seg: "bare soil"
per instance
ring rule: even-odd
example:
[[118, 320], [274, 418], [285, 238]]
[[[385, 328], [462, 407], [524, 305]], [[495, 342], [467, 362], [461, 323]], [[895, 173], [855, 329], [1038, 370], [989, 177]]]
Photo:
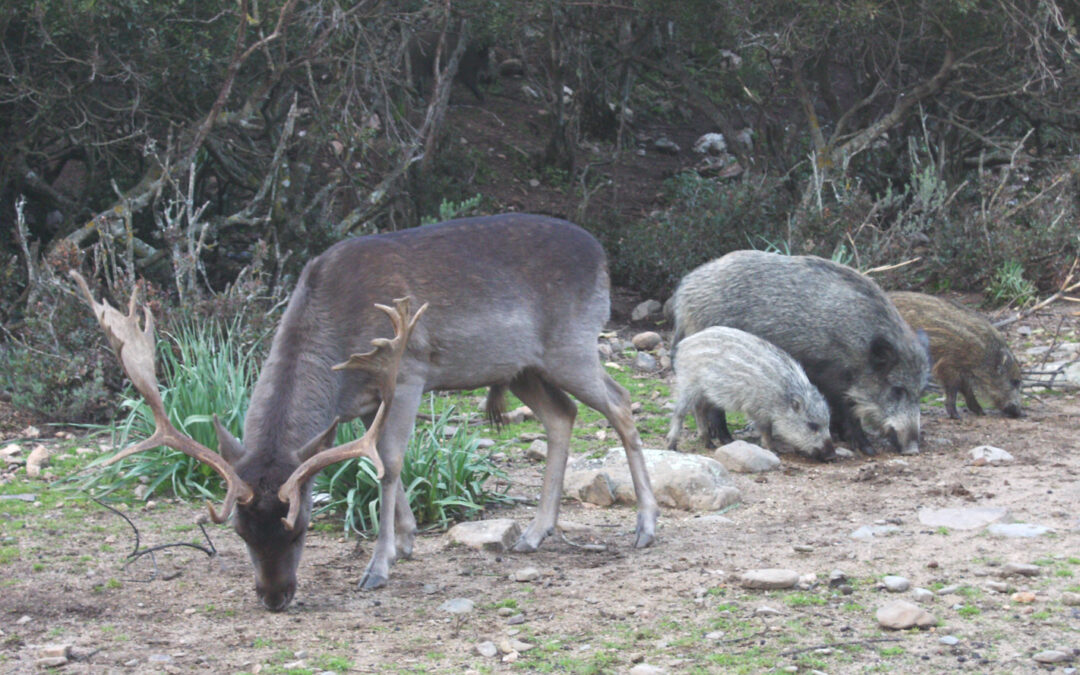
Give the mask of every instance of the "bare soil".
[[[1064, 605], [1062, 593], [1080, 591], [1080, 433], [1080, 401], [1075, 394], [1052, 393], [1025, 400], [1027, 417], [1012, 421], [997, 414], [949, 420], [940, 406], [925, 408], [922, 453], [911, 458], [888, 454], [823, 465], [785, 455], [780, 472], [735, 476], [744, 501], [723, 515], [665, 511], [661, 518], [657, 544], [646, 550], [631, 549], [634, 511], [565, 501], [561, 517], [567, 536], [553, 536], [532, 556], [448, 548], [439, 532], [420, 535], [413, 559], [397, 562], [387, 588], [367, 593], [355, 588], [371, 547], [324, 531], [310, 534], [300, 570], [301, 587], [290, 609], [275, 615], [258, 606], [242, 541], [224, 525], [210, 528], [215, 558], [190, 548], [169, 548], [124, 568], [125, 555], [135, 546], [131, 528], [112, 513], [84, 503], [77, 513], [55, 501], [13, 518], [9, 501], [1, 502], [0, 671], [33, 672], [46, 644], [73, 645], [66, 672], [508, 672], [620, 673], [641, 661], [675, 672], [863, 672], [1032, 672], [1042, 668], [1031, 657], [1042, 650], [1080, 648], [1080, 608]], [[1048, 526], [1053, 533], [1030, 539], [996, 538], [983, 531], [941, 530], [919, 524], [918, 508], [1005, 506], [1014, 520]], [[904, 575], [918, 588], [956, 587], [924, 606], [939, 620], [932, 630], [893, 632], [880, 629], [874, 615], [879, 605], [911, 594], [890, 595], [875, 583], [884, 574]], [[201, 539], [192, 525], [204, 508], [191, 502], [129, 509], [144, 546]], [[1058, 335], [1080, 336], [1073, 308], [1058, 306], [1011, 327], [1017, 355]], [[737, 583], [741, 571], [774, 566], [817, 575], [818, 582], [807, 590], [751, 591]], [[535, 499], [543, 469], [513, 452], [507, 465], [515, 495]], [[971, 466], [967, 450], [983, 443], [1005, 448], [1017, 459], [1006, 466]], [[514, 656], [481, 657], [477, 644], [511, 637], [535, 646]], [[856, 527], [874, 524], [897, 524], [898, 532], [865, 540], [850, 538]], [[1038, 563], [1037, 577], [999, 577], [1002, 564]], [[455, 617], [438, 609], [450, 597], [473, 600], [474, 611]], [[529, 522], [534, 506], [524, 504], [485, 515]], [[849, 596], [828, 585], [830, 571], [845, 571], [855, 589]], [[10, 485], [38, 495], [48, 486], [19, 473]], [[541, 573], [534, 582], [512, 582], [508, 575], [528, 565]], [[1029, 338], [1015, 335], [1021, 324], [1035, 329]], [[1006, 593], [990, 590], [993, 581], [1008, 582]], [[960, 639], [954, 647], [939, 642], [947, 634]], [[580, 546], [584, 543], [607, 544], [600, 552]], [[525, 622], [512, 624], [508, 615], [521, 613]], [[4, 444], [18, 434], [7, 427]], [[1014, 594], [1032, 591], [1033, 602]]]

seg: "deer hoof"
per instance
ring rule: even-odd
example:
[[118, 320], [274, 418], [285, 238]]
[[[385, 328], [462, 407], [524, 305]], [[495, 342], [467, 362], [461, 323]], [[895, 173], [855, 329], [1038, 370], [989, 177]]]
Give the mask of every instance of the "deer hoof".
[[531, 542], [525, 535], [522, 535], [513, 546], [512, 549], [514, 552], [525, 553], [531, 553], [537, 550], [539, 546], [539, 542], [535, 543]]
[[374, 590], [382, 587], [386, 585], [388, 580], [387, 577], [381, 575], [369, 573], [366, 573], [359, 583], [359, 589], [367, 591]]

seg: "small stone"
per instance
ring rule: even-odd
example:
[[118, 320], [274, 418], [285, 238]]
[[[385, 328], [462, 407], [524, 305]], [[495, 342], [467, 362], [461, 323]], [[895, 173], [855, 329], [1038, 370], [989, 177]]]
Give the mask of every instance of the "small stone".
[[982, 528], [992, 523], [1004, 520], [1008, 514], [1006, 508], [992, 507], [974, 507], [966, 508], [919, 509], [918, 516], [921, 524], [931, 527], [945, 527], [958, 530], [969, 530]]
[[514, 520], [506, 518], [477, 521], [469, 521], [460, 523], [451, 528], [445, 535], [447, 540], [451, 544], [461, 545], [476, 549], [497, 552], [506, 552], [521, 535], [520, 528]]
[[56, 668], [64, 666], [68, 664], [68, 658], [60, 656], [58, 657], [46, 657], [35, 660], [35, 666], [38, 668]]
[[861, 540], [868, 540], [877, 537], [886, 536], [898, 532], [902, 529], [894, 525], [866, 525], [858, 528], [850, 534], [850, 538]]
[[1008, 563], [1003, 565], [998, 574], [1002, 577], [1017, 576], [1027, 576], [1031, 577], [1040, 575], [1040, 569], [1037, 565], [1018, 563]]
[[1061, 598], [1063, 605], [1068, 606], [1080, 606], [1080, 593], [1066, 591], [1062, 593]]
[[608, 474], [603, 472], [598, 472], [593, 476], [592, 480], [581, 486], [578, 492], [578, 497], [584, 502], [601, 506], [610, 506], [615, 503], [616, 497], [613, 484]]
[[641, 321], [661, 311], [663, 305], [658, 301], [654, 299], [650, 299], [640, 303], [632, 310], [631, 317], [631, 321]]
[[902, 576], [889, 575], [882, 578], [882, 582], [887, 591], [894, 593], [906, 592], [910, 587], [910, 581]]
[[987, 445], [983, 445], [970, 450], [971, 462], [972, 466], [980, 466], [989, 465], [993, 466], [1009, 464], [1015, 461], [1015, 458], [1009, 453], [1003, 449]]
[[754, 613], [759, 616], [777, 616], [782, 613], [778, 610], [768, 606], [761, 606], [756, 609]]
[[518, 612], [516, 609], [509, 607], [501, 607], [497, 609], [497, 614], [501, 617], [508, 617], [513, 615]]
[[479, 655], [486, 658], [490, 658], [495, 657], [498, 653], [498, 649], [494, 642], [490, 641], [484, 641], [476, 645], [476, 650]]
[[631, 341], [635, 348], [642, 351], [651, 351], [660, 345], [662, 341], [661, 336], [654, 331], [647, 331], [636, 334], [632, 337]]
[[28, 477], [35, 479], [40, 477], [42, 472], [42, 468], [48, 464], [49, 458], [49, 450], [45, 445], [37, 444], [32, 450], [26, 460], [26, 472]]
[[159, 663], [157, 664], [169, 663], [173, 661], [173, 659], [170, 655], [166, 654], [151, 654], [147, 660], [150, 663]]
[[715, 452], [714, 457], [729, 471], [740, 473], [756, 473], [774, 470], [780, 466], [780, 459], [772, 452], [759, 446], [740, 440], [738, 440], [720, 447]]
[[441, 611], [453, 614], [464, 614], [472, 612], [474, 608], [474, 602], [466, 598], [453, 598], [442, 603], [438, 608]]
[[814, 547], [809, 545], [794, 545], [792, 549], [796, 552], [805, 553], [811, 553], [814, 551]]
[[842, 460], [852, 459], [855, 457], [855, 453], [851, 450], [847, 448], [841, 447], [835, 447], [834, 454], [837, 459]]
[[802, 590], [809, 590], [818, 584], [818, 576], [814, 573], [808, 573], [806, 574], [800, 575], [797, 587]]
[[1009, 586], [1007, 583], [998, 581], [985, 581], [985, 587], [989, 590], [998, 593], [1007, 593], [1009, 590]]
[[876, 611], [876, 619], [881, 626], [888, 629], [902, 630], [914, 627], [926, 628], [934, 625], [938, 622], [931, 614], [917, 605], [904, 600], [895, 600], [883, 606]]
[[21, 454], [22, 448], [18, 444], [12, 443], [7, 445], [0, 449], [0, 457], [6, 458]]
[[636, 370], [644, 372], [649, 372], [654, 370], [658, 367], [657, 359], [647, 352], [638, 351], [633, 365]]
[[924, 588], [913, 588], [911, 595], [911, 599], [916, 602], [921, 603], [931, 602], [935, 597], [933, 592]]
[[1029, 591], [1022, 591], [1011, 594], [1010, 599], [1014, 602], [1020, 604], [1029, 604], [1036, 601], [1036, 595]]
[[1043, 663], [1058, 663], [1071, 661], [1073, 657], [1071, 654], [1064, 651], [1054, 649], [1056, 650], [1046, 650], [1036, 654], [1032, 657], [1036, 662]]
[[519, 424], [526, 420], [536, 419], [534, 414], [531, 409], [526, 406], [520, 406], [511, 411], [503, 413], [502, 419], [504, 424]]
[[954, 646], [961, 641], [956, 637], [951, 635], [945, 635], [940, 638], [939, 641], [942, 644], [949, 646]]
[[741, 585], [746, 588], [759, 589], [776, 589], [791, 588], [799, 582], [800, 576], [798, 572], [786, 569], [772, 568], [750, 570], [743, 573], [740, 578]]
[[546, 461], [547, 458], [548, 446], [546, 442], [538, 439], [533, 441], [526, 449], [524, 454], [526, 458], [532, 461]]
[[848, 579], [846, 573], [841, 570], [837, 569], [831, 572], [829, 578], [829, 587], [837, 587], [846, 583]]
[[527, 567], [515, 571], [511, 576], [511, 580], [518, 582], [529, 582], [534, 581], [539, 578], [540, 574], [538, 570], [534, 567]]
[[[526, 622], [525, 615], [521, 613], [517, 613], [506, 620], [507, 625], [520, 625]], [[522, 649], [517, 651], [523, 651]]]
[[513, 651], [520, 653], [523, 653], [532, 649], [535, 645], [528, 643], [515, 639], [510, 639], [510, 645]]
[[53, 658], [60, 657], [67, 659], [71, 657], [72, 644], [55, 644], [53, 645], [48, 645], [40, 649], [39, 654], [39, 658]]
[[641, 663], [631, 668], [628, 675], [665, 675], [667, 671], [660, 667], [645, 663]]
[[988, 526], [987, 531], [991, 535], [1009, 538], [1030, 538], [1037, 537], [1053, 531], [1046, 526], [1023, 523], [994, 523]]

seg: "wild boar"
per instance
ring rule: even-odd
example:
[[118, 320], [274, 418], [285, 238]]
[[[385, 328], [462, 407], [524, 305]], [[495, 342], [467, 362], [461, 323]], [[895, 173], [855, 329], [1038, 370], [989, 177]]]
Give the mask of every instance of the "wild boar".
[[[425, 31], [413, 35], [408, 42], [407, 51], [413, 86], [423, 95], [434, 80], [436, 56], [438, 55], [440, 68], [445, 68], [458, 45], [460, 34], [449, 32], [444, 34], [437, 31]], [[489, 63], [489, 46], [468, 42], [465, 47], [458, 64], [455, 80], [464, 84], [481, 103], [485, 100], [479, 88], [479, 80], [488, 78], [490, 70]], [[439, 51], [440, 36], [444, 36], [442, 51]]]
[[917, 336], [875, 282], [849, 267], [813, 256], [789, 256], [752, 250], [734, 251], [697, 268], [684, 277], [676, 292], [674, 350], [681, 339], [714, 325], [736, 327], [769, 341], [795, 358], [829, 403], [833, 430], [865, 454], [875, 454], [866, 432], [879, 433], [887, 437], [895, 449], [908, 455], [918, 452], [919, 422], [919, 396], [929, 375], [925, 335]]
[[963, 394], [968, 410], [977, 415], [985, 414], [976, 397], [976, 392], [991, 401], [1005, 416], [1021, 417], [1021, 389], [1022, 377], [1019, 365], [1001, 333], [995, 329], [985, 317], [954, 302], [915, 292], [892, 292], [887, 295], [911, 328], [924, 330], [929, 339], [931, 374], [945, 389], [945, 408], [950, 418], [959, 419], [956, 407], [957, 392]]
[[[727, 327], [709, 327], [684, 339], [679, 346], [678, 366], [675, 371], [677, 399], [667, 440], [670, 449], [675, 450], [685, 415], [692, 409], [707, 447], [713, 447], [708, 426], [708, 407], [714, 406], [722, 421], [725, 410], [742, 412], [754, 423], [766, 448], [775, 449], [774, 437], [787, 442], [804, 455], [822, 460], [832, 458], [834, 451], [829, 432], [829, 409], [824, 397], [810, 382], [803, 369], [793, 358], [771, 343], [741, 330]], [[731, 437], [724, 421], [720, 426], [721, 441], [730, 443]]]

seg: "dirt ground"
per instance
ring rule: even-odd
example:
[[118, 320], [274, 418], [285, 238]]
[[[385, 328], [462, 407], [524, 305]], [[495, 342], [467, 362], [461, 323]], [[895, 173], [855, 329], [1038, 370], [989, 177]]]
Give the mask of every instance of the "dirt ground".
[[[822, 465], [785, 455], [781, 471], [735, 477], [744, 501], [721, 515], [664, 511], [655, 547], [632, 550], [633, 510], [597, 508], [567, 500], [560, 514], [568, 535], [551, 537], [535, 555], [502, 554], [447, 547], [439, 532], [420, 536], [413, 559], [396, 563], [388, 587], [371, 593], [355, 588], [372, 546], [326, 533], [312, 533], [301, 564], [298, 596], [287, 612], [272, 614], [258, 605], [242, 541], [224, 525], [209, 529], [217, 558], [183, 547], [156, 553], [156, 566], [145, 558], [125, 569], [124, 558], [134, 545], [130, 527], [115, 515], [90, 505], [73, 516], [61, 502], [12, 516], [1, 501], [0, 672], [35, 672], [47, 645], [72, 645], [65, 673], [513, 672], [622, 673], [649, 664], [670, 672], [789, 672], [1069, 672], [1070, 663], [1042, 666], [1033, 654], [1054, 648], [1076, 658], [1080, 647], [1080, 608], [1065, 603], [1080, 585], [1080, 401], [1075, 393], [1043, 393], [1025, 400], [1027, 417], [1013, 421], [997, 414], [949, 420], [940, 406], [924, 407], [922, 453], [908, 458], [887, 454]], [[1028, 539], [998, 538], [980, 530], [948, 530], [919, 524], [920, 507], [1006, 507], [1013, 520], [1046, 526], [1053, 532]], [[923, 606], [939, 620], [935, 628], [890, 633], [877, 626], [876, 608], [896, 598], [876, 583], [885, 574], [900, 575], [937, 595]], [[204, 510], [200, 504], [166, 504], [128, 510], [145, 546], [198, 539], [192, 524]], [[1022, 361], [1032, 346], [1080, 338], [1080, 322], [1071, 306], [1059, 306], [1009, 327], [1011, 343]], [[817, 583], [805, 590], [753, 591], [737, 583], [743, 570], [778, 567], [817, 575]], [[515, 495], [536, 498], [543, 468], [513, 454], [508, 465]], [[967, 450], [986, 443], [1014, 454], [1014, 464], [972, 467]], [[514, 655], [481, 656], [478, 644], [523, 641]], [[1035, 563], [1038, 577], [1000, 577], [1005, 563]], [[895, 532], [863, 540], [850, 537], [854, 529], [873, 524], [896, 526]], [[485, 517], [512, 517], [525, 526], [535, 507], [526, 503]], [[472, 600], [473, 611], [452, 616], [439, 608], [452, 597]], [[853, 588], [849, 596], [828, 584], [831, 571], [843, 570]], [[513, 582], [509, 575], [528, 566], [540, 572], [533, 582]], [[24, 493], [41, 492], [44, 484], [23, 479]], [[603, 552], [581, 547], [580, 542], [605, 543]], [[993, 582], [1008, 583], [1005, 592], [992, 591]]]

